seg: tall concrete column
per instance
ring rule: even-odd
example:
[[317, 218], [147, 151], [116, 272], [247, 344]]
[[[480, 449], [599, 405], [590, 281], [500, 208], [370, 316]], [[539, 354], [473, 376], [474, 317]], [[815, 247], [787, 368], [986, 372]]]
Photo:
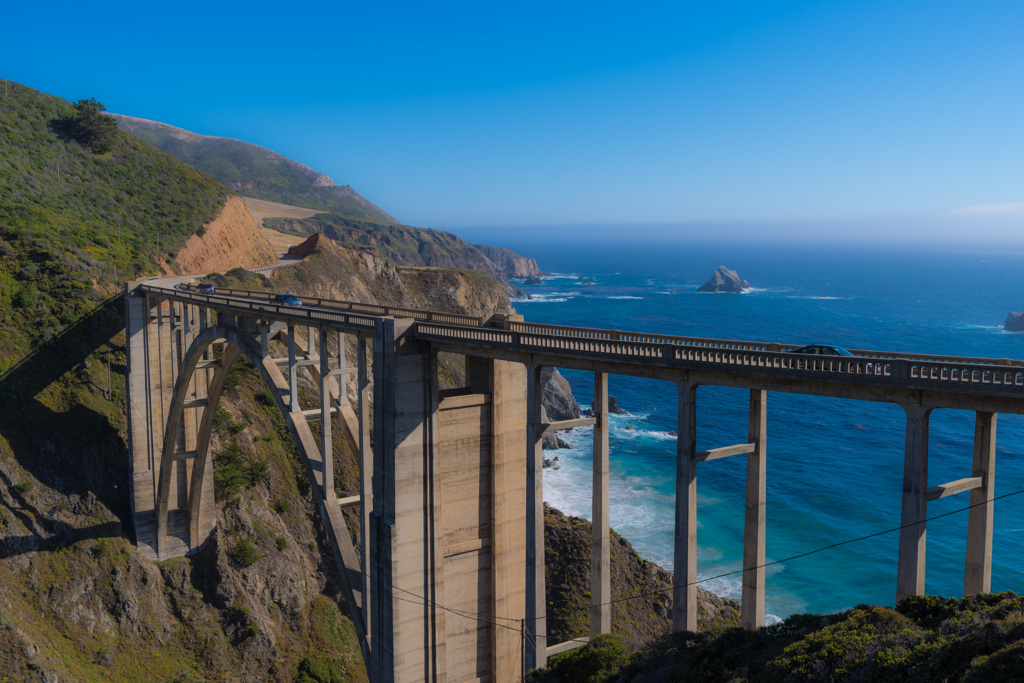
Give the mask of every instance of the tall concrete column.
[[923, 594], [925, 589], [926, 527], [927, 505], [926, 500], [928, 465], [928, 422], [931, 409], [915, 404], [905, 406], [907, 417], [902, 509], [897, 582], [897, 601], [909, 596]]
[[289, 393], [290, 397], [289, 402], [289, 410], [294, 413], [300, 410], [299, 406], [297, 384], [296, 348], [295, 327], [291, 322], [287, 325], [288, 341], [288, 375]]
[[[496, 623], [512, 626], [524, 615], [526, 573], [524, 565], [526, 551], [523, 531], [526, 517], [525, 502], [525, 476], [522, 459], [527, 413], [524, 391], [527, 374], [521, 364], [491, 359], [491, 407], [490, 514], [491, 548], [491, 616]], [[494, 625], [491, 630], [492, 670], [495, 681], [518, 679], [523, 660], [520, 632]]]
[[543, 465], [541, 404], [542, 388], [540, 366], [529, 365], [527, 369], [527, 423], [526, 470], [526, 595], [525, 626], [526, 630], [525, 663], [527, 669], [545, 667], [547, 662], [545, 557], [544, 550]]
[[697, 525], [696, 432], [696, 387], [684, 379], [678, 383], [679, 394], [678, 413], [674, 560], [674, 580], [672, 618], [672, 631], [697, 631], [697, 564], [696, 560], [697, 544]]
[[993, 522], [995, 489], [994, 485], [997, 413], [978, 411], [976, 415], [972, 476], [982, 478], [981, 488], [971, 490], [964, 586], [964, 596], [990, 591]]
[[[331, 386], [332, 378], [329, 365], [330, 356], [327, 340], [327, 330], [321, 326], [318, 331], [320, 346], [320, 378], [321, 428], [324, 500], [331, 501], [336, 499], [334, 479], [332, 429], [331, 404]], [[312, 327], [309, 332], [312, 336]]]
[[597, 372], [595, 376], [595, 388], [593, 408], [597, 421], [594, 427], [593, 440], [592, 531], [590, 636], [611, 632], [610, 545], [609, 467], [608, 374]]
[[374, 508], [371, 517], [372, 542], [376, 549], [371, 558], [373, 591], [371, 681], [404, 681], [443, 680], [445, 663], [444, 573], [438, 571], [437, 541], [441, 530], [437, 513], [440, 490], [437, 453], [432, 443], [436, 421], [433, 412], [430, 349], [403, 336], [414, 321], [408, 319], [382, 318], [377, 324], [374, 341], [375, 439], [373, 474]]
[[765, 567], [766, 454], [767, 394], [766, 390], [751, 390], [750, 395], [748, 442], [754, 444], [754, 451], [747, 455], [745, 520], [743, 565], [744, 569], [741, 602], [741, 625], [750, 630], [764, 626]]
[[372, 633], [372, 604], [377, 599], [373, 596], [369, 580], [370, 571], [371, 535], [371, 515], [373, 508], [373, 486], [372, 482], [373, 458], [371, 443], [369, 411], [371, 398], [371, 389], [367, 355], [367, 340], [362, 336], [356, 336], [357, 354], [358, 389], [357, 419], [359, 432], [358, 443], [360, 471], [359, 490], [361, 505], [360, 547], [362, 580], [362, 602], [366, 633]]

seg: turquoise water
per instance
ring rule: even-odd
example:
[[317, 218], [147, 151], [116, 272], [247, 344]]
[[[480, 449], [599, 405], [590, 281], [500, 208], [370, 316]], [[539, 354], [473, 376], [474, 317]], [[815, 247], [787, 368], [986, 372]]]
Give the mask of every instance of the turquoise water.
[[[529, 321], [732, 339], [831, 344], [854, 349], [901, 350], [953, 355], [1024, 358], [1024, 335], [1001, 330], [1008, 311], [1024, 308], [1024, 253], [890, 251], [880, 248], [713, 247], [525, 244], [508, 245], [536, 257], [542, 269], [561, 274], [524, 288], [533, 298], [514, 302]], [[767, 561], [781, 560], [840, 541], [900, 526], [905, 414], [899, 406], [770, 392], [768, 400]], [[673, 384], [612, 375], [609, 390], [629, 414], [611, 417], [611, 524], [646, 558], [671, 569], [674, 507], [676, 396]], [[800, 612], [831, 612], [864, 603], [890, 604], [894, 602], [898, 532], [771, 566], [767, 576], [767, 612], [777, 618]], [[703, 579], [741, 567], [745, 464], [741, 457], [705, 463], [698, 467], [698, 572]], [[565, 513], [591, 517], [591, 428], [581, 428], [565, 437], [575, 449], [546, 452], [560, 458], [560, 469], [545, 471], [545, 499]], [[935, 411], [931, 418], [929, 486], [970, 476], [974, 414], [960, 411]], [[961, 595], [967, 512], [932, 521], [928, 526], [927, 593], [948, 596]], [[992, 590], [1024, 590], [1024, 494], [996, 501]], [[748, 392], [704, 386], [698, 390], [698, 450], [745, 441]], [[1024, 490], [1024, 417], [999, 415], [996, 495]], [[721, 264], [734, 269], [754, 287], [744, 295], [698, 294], [695, 289]], [[585, 407], [593, 395], [592, 375], [565, 370], [578, 401]], [[725, 596], [739, 599], [739, 576], [708, 580], [703, 586]], [[929, 516], [965, 508], [969, 497], [965, 494], [930, 503]]]

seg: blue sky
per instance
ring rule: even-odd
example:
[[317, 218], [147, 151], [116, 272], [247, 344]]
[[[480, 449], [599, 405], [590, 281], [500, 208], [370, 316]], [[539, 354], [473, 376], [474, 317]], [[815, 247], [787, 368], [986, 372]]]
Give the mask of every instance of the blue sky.
[[19, 3], [5, 9], [0, 76], [70, 100], [96, 96], [109, 110], [263, 145], [351, 185], [405, 223], [479, 233], [509, 226], [576, 233], [596, 226], [609, 235], [629, 224], [641, 232], [685, 238], [725, 224], [755, 235], [771, 229], [793, 237], [858, 230], [914, 238], [938, 230], [949, 235], [1024, 239], [1024, 4], [1018, 0], [922, 1], [741, 2], [727, 1], [635, 4], [567, 3], [204, 3], [147, 4]]

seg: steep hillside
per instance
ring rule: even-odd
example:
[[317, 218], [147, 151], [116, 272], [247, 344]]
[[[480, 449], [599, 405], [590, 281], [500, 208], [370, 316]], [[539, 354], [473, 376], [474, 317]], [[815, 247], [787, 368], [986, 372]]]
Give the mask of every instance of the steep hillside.
[[[120, 282], [162, 269], [180, 272], [189, 268], [200, 269], [219, 262], [199, 254], [204, 250], [239, 265], [256, 266], [275, 261], [237, 195], [208, 176], [113, 127], [101, 153], [69, 125], [80, 112], [73, 104], [11, 82], [0, 104], [0, 256], [0, 373], [13, 365], [33, 345], [54, 337], [115, 291], [115, 274]], [[221, 228], [230, 225], [230, 236]]]
[[794, 615], [781, 623], [751, 632], [736, 628], [714, 630], [699, 634], [676, 634], [662, 638], [632, 655], [623, 639], [608, 637], [550, 660], [548, 669], [531, 676], [532, 680], [553, 683], [574, 683], [584, 681], [616, 681], [620, 683], [659, 683], [663, 681], [776, 683], [842, 681], [898, 681], [910, 683], [982, 683], [1024, 680], [1024, 597], [1008, 592], [955, 599], [914, 596], [901, 601], [895, 608], [862, 605], [847, 612], [828, 615]]
[[208, 174], [247, 197], [293, 205], [386, 224], [398, 224], [391, 216], [361, 196], [348, 185], [338, 186], [328, 176], [265, 148], [235, 139], [201, 135], [162, 123], [123, 115], [114, 115], [120, 126], [161, 150]]

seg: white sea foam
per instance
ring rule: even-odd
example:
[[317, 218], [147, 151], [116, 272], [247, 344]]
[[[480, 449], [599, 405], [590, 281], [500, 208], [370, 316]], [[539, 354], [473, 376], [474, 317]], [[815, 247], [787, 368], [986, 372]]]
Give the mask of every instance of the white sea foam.
[[608, 299], [617, 300], [642, 300], [646, 297], [633, 296], [627, 295], [616, 295], [612, 296], [605, 297]]
[[785, 298], [804, 300], [847, 300], [851, 297], [830, 296], [819, 295], [789, 295]]
[[527, 302], [538, 303], [556, 303], [568, 301], [569, 299], [574, 298], [578, 294], [567, 292], [551, 292], [549, 293], [531, 294], [527, 297], [518, 297], [510, 299], [513, 303], [523, 303]]

